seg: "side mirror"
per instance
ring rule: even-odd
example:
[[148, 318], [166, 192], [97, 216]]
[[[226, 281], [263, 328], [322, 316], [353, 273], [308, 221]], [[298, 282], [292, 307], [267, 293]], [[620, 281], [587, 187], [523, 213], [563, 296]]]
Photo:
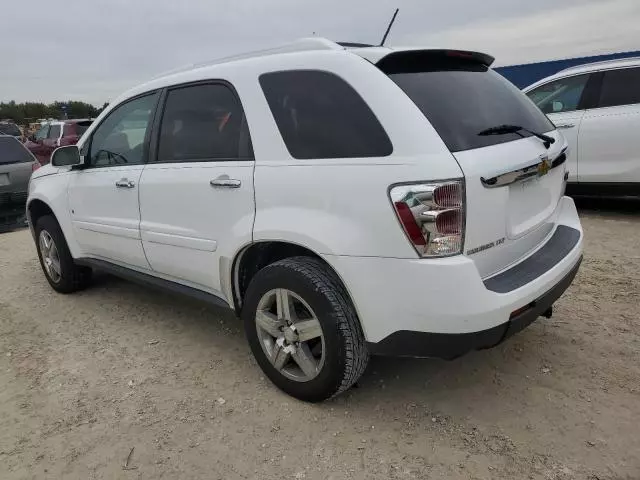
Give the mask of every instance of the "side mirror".
[[552, 104], [553, 113], [560, 112], [564, 109], [564, 105], [562, 102], [558, 101], [554, 101]]
[[58, 147], [53, 153], [51, 157], [51, 164], [56, 167], [69, 166], [80, 165], [82, 162], [80, 154], [78, 147], [74, 145]]

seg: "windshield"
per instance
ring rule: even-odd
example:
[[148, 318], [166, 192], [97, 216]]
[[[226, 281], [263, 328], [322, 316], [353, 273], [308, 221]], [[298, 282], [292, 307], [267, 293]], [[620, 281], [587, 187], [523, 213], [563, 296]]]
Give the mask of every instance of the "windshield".
[[0, 136], [0, 165], [5, 164], [18, 163], [33, 162], [34, 158], [26, 148], [17, 140], [11, 136]]
[[[485, 66], [478, 63], [452, 66], [431, 71], [412, 71], [388, 74], [390, 78], [410, 97], [428, 119], [446, 144], [450, 151], [455, 152], [479, 148], [520, 139], [524, 136], [531, 136], [526, 130], [540, 133], [552, 131], [555, 127], [538, 108], [519, 90], [502, 76]], [[508, 132], [498, 135], [478, 135], [483, 131], [505, 124], [523, 127], [521, 133]]]

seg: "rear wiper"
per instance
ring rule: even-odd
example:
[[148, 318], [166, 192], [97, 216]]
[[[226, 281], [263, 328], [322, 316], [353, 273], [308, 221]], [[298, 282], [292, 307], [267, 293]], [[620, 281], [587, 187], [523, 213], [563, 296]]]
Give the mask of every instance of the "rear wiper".
[[518, 134], [523, 137], [525, 136], [520, 133], [522, 132], [526, 132], [538, 138], [543, 141], [546, 148], [549, 149], [551, 144], [555, 143], [555, 139], [547, 135], [539, 133], [517, 125], [504, 124], [493, 127], [485, 129], [477, 134], [481, 136], [498, 135], [513, 133]]

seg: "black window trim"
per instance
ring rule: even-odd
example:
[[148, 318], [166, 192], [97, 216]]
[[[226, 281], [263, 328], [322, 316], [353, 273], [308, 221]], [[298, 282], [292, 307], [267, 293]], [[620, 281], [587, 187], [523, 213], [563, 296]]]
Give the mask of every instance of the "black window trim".
[[630, 69], [635, 69], [640, 70], [640, 65], [629, 65], [599, 70], [598, 72], [601, 76], [600, 80], [598, 93], [593, 106], [588, 110], [600, 110], [630, 106], [635, 106], [640, 105], [640, 102], [632, 103], [626, 103], [621, 105], [605, 106], [600, 106], [598, 105], [601, 99], [602, 90], [605, 76], [608, 72]]
[[555, 78], [547, 82], [540, 84], [524, 93], [528, 96], [537, 90], [550, 84], [563, 80], [567, 80], [572, 78], [584, 76], [588, 77], [583, 90], [581, 96], [575, 109], [570, 111], [557, 112], [553, 112], [544, 115], [548, 115], [556, 113], [560, 114], [565, 113], [577, 112], [587, 110], [584, 106], [586, 103], [586, 94], [589, 89], [590, 84], [595, 73], [596, 74], [600, 72], [595, 71], [593, 72], [582, 72], [569, 75], [561, 77]]
[[[152, 126], [152, 135], [150, 141], [149, 156], [145, 159], [147, 164], [167, 164], [206, 163], [243, 162], [255, 161], [255, 156], [245, 110], [241, 100], [234, 86], [228, 81], [221, 79], [206, 79], [169, 85], [163, 88], [159, 100]], [[229, 89], [236, 100], [242, 112], [242, 120], [240, 138], [239, 152], [247, 151], [247, 155], [234, 158], [207, 158], [199, 159], [158, 161], [158, 157], [160, 134], [161, 127], [169, 91], [201, 85], [221, 85]], [[243, 146], [243, 140], [247, 142]], [[245, 133], [247, 138], [244, 139]]]
[[[89, 138], [84, 144], [80, 153], [83, 157], [83, 163], [75, 167], [83, 170], [88, 169], [95, 169], [145, 165], [147, 162], [149, 151], [149, 143], [151, 136], [151, 132], [156, 113], [158, 109], [159, 101], [163, 93], [159, 88], [141, 93], [126, 99], [112, 108], [106, 116], [96, 125], [91, 125], [93, 128]], [[144, 97], [150, 96], [159, 93], [156, 103], [152, 108], [151, 118], [145, 134], [142, 157], [142, 162], [129, 165], [91, 165], [86, 161], [91, 160], [86, 156], [90, 155], [94, 134], [100, 127], [115, 111], [126, 104]]]
[[[377, 158], [385, 158], [393, 156], [395, 149], [394, 143], [383, 123], [369, 103], [364, 98], [358, 90], [348, 81], [341, 75], [333, 71], [322, 68], [282, 68], [277, 70], [263, 71], [258, 77], [258, 83], [273, 122], [273, 124], [282, 144], [284, 151], [289, 155], [290, 159], [301, 162], [318, 161], [332, 160], [332, 161], [352, 159], [357, 157], [345, 157], [309, 159], [301, 159], [293, 156], [290, 151], [281, 133], [277, 122], [261, 84], [260, 79], [265, 75], [278, 73], [301, 72], [321, 72], [333, 75], [347, 84], [360, 98], [370, 111], [380, 126], [386, 137], [391, 147], [389, 154], [383, 156], [367, 157], [362, 157], [366, 159]], [[372, 64], [374, 63], [368, 60], [367, 61]]]

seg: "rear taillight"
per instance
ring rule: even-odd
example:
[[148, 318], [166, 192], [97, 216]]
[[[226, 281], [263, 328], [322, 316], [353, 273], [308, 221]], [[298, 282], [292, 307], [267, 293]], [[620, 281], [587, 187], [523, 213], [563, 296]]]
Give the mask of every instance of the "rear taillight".
[[32, 172], [34, 172], [41, 167], [40, 163], [38, 161], [34, 161], [32, 164]]
[[437, 257], [454, 255], [462, 253], [465, 219], [463, 182], [460, 180], [393, 186], [390, 191], [391, 200], [399, 220], [408, 238], [418, 253], [424, 257]]

